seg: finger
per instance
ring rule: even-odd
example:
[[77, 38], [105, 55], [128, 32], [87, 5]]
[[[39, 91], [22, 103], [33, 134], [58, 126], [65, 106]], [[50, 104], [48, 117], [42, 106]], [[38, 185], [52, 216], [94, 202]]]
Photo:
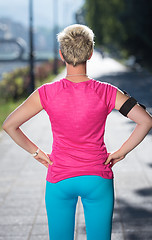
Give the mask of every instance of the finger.
[[111, 159], [110, 155], [105, 162], [104, 164], [106, 165], [110, 163]]
[[43, 164], [49, 164], [46, 160], [39, 158], [37, 159], [36, 160]]
[[49, 164], [45, 163], [43, 165], [48, 168], [49, 166]]
[[49, 163], [45, 161], [41, 161], [42, 164], [48, 168], [49, 167]]
[[115, 162], [119, 162], [117, 161], [113, 161], [111, 164], [111, 168], [117, 163]]
[[50, 161], [46, 161], [51, 165], [53, 164], [53, 162], [49, 160]]
[[51, 154], [47, 154], [47, 158], [48, 156], [47, 161], [51, 166], [53, 164], [52, 160], [51, 162], [49, 155]]
[[53, 162], [47, 159], [46, 160], [42, 160], [44, 165], [45, 163], [48, 167], [50, 163], [51, 166], [53, 163]]
[[52, 160], [51, 162], [49, 157], [45, 158], [47, 159], [40, 159], [42, 158], [37, 159], [37, 160], [42, 162], [43, 160], [43, 164], [45, 162], [48, 164], [52, 165], [53, 164]]

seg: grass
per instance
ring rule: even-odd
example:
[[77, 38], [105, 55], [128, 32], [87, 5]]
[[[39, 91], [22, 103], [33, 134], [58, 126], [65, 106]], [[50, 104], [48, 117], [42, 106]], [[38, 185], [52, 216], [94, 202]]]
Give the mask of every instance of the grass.
[[[5, 120], [10, 113], [12, 112], [20, 105], [26, 100], [26, 97], [23, 97], [16, 101], [12, 100], [7, 101], [9, 102], [4, 102], [0, 100], [0, 132], [2, 129], [2, 125]], [[53, 79], [57, 76], [52, 74], [46, 78], [42, 83], [42, 81], [40, 82], [41, 81], [36, 81], [36, 84], [35, 89], [44, 84], [45, 83], [52, 82], [53, 80]], [[59, 70], [59, 74], [64, 68], [64, 67], [60, 67]]]

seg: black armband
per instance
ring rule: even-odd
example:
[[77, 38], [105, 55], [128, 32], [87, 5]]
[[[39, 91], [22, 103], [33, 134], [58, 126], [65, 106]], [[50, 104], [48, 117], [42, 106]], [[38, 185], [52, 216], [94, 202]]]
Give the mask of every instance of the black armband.
[[130, 111], [137, 103], [137, 101], [132, 97], [131, 97], [128, 99], [127, 100], [121, 107], [119, 111], [121, 114], [127, 117], [127, 115]]
[[[143, 105], [137, 102], [137, 100], [132, 97], [128, 97], [130, 98], [126, 100], [126, 101], [121, 107], [119, 111], [120, 113], [126, 117], [127, 117], [127, 115], [130, 111], [137, 103], [142, 107], [145, 109], [147, 108]], [[129, 96], [127, 92], [125, 91], [123, 91], [125, 95]]]

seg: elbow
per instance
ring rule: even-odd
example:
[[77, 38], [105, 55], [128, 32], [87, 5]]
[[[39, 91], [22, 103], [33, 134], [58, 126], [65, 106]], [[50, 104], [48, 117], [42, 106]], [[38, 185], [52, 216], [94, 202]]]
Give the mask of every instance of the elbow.
[[6, 132], [8, 133], [18, 129], [19, 127], [14, 126], [11, 122], [7, 121], [5, 122], [4, 120], [4, 123], [2, 125], [2, 129]]
[[152, 117], [147, 123], [152, 129]]
[[7, 132], [8, 128], [7, 124], [5, 123], [2, 124], [2, 129]]
[[2, 123], [2, 129], [9, 134], [10, 133], [17, 130], [19, 127], [18, 127], [11, 122], [9, 121], [5, 121], [7, 122], [4, 121], [3, 125]]
[[12, 129], [12, 125], [6, 121], [7, 122], [4, 121], [3, 125], [2, 123], [2, 128], [5, 132], [9, 132], [10, 129]]
[[149, 117], [150, 118], [146, 119], [146, 123], [150, 128], [151, 130], [152, 126], [152, 117], [148, 112]]
[[149, 132], [152, 128], [152, 121], [145, 121], [141, 123], [137, 123], [137, 125], [141, 127], [147, 131]]
[[145, 122], [144, 125], [148, 127], [150, 130], [152, 127], [152, 119], [150, 120]]

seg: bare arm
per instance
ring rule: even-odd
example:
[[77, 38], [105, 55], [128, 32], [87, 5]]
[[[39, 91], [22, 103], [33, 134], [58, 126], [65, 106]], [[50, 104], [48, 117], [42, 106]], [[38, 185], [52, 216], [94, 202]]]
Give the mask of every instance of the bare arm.
[[[139, 104], [137, 104], [131, 109], [127, 116], [130, 119], [136, 123], [136, 126], [134, 130], [130, 136], [123, 144], [118, 151], [115, 152], [109, 155], [108, 159], [106, 160], [105, 164], [108, 164], [110, 161], [112, 166], [117, 162], [121, 160], [131, 151], [138, 145], [139, 145], [148, 133], [152, 127], [152, 118], [149, 113], [144, 110]], [[124, 95], [119, 89], [117, 92], [115, 107], [118, 111], [123, 104], [128, 98], [128, 96]]]
[[[4, 122], [2, 126], [2, 127], [7, 133], [16, 143], [17, 144], [28, 152], [32, 154], [36, 151], [38, 147], [26, 136], [20, 128], [21, 125], [40, 112], [43, 108], [41, 104], [39, 95], [38, 90], [35, 90], [25, 101], [8, 116]], [[40, 151], [37, 157], [34, 157], [48, 168], [48, 163], [51, 163], [48, 157], [44, 152]], [[40, 159], [44, 161], [42, 163]]]

